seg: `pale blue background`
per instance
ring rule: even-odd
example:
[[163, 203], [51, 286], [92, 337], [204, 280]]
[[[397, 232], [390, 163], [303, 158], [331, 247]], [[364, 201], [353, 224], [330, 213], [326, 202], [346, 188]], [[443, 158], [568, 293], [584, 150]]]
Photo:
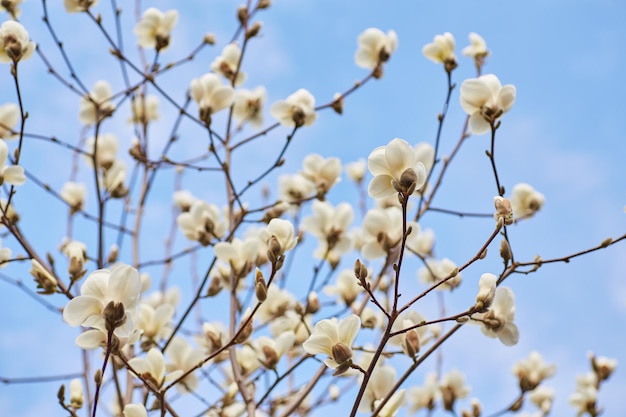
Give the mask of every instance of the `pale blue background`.
[[[546, 195], [546, 205], [536, 218], [510, 229], [517, 258], [558, 257], [584, 249], [626, 231], [625, 139], [623, 130], [626, 62], [625, 5], [618, 1], [538, 1], [516, 2], [484, 1], [381, 2], [368, 1], [279, 1], [257, 17], [263, 21], [262, 37], [252, 41], [243, 67], [249, 76], [245, 86], [267, 85], [270, 104], [302, 87], [310, 90], [321, 104], [367, 73], [353, 64], [357, 36], [369, 26], [398, 32], [400, 47], [386, 66], [384, 79], [372, 82], [347, 100], [341, 118], [329, 111], [320, 114], [314, 126], [298, 132], [280, 174], [297, 172], [305, 155], [314, 152], [352, 162], [397, 136], [414, 143], [434, 140], [436, 117], [442, 106], [446, 87], [443, 69], [422, 57], [421, 48], [436, 35], [450, 30], [456, 37], [460, 65], [453, 78], [458, 83], [474, 74], [472, 62], [460, 54], [470, 31], [481, 33], [492, 52], [484, 72], [497, 74], [503, 83], [517, 86], [516, 106], [503, 118], [496, 151], [501, 180], [509, 190], [517, 182], [527, 182]], [[626, 252], [622, 244], [564, 265], [547, 265], [531, 276], [513, 276], [507, 283], [516, 293], [521, 342], [511, 349], [484, 337], [476, 327], [463, 328], [444, 348], [443, 369], [459, 368], [468, 373], [473, 395], [483, 400], [486, 416], [509, 403], [516, 394], [516, 382], [509, 368], [535, 348], [558, 367], [558, 374], [547, 383], [558, 390], [553, 415], [573, 415], [566, 399], [575, 388], [575, 376], [589, 369], [585, 354], [590, 350], [626, 363], [624, 329], [626, 314]], [[0, 296], [0, 377], [22, 377], [73, 372], [81, 369], [71, 341], [78, 333], [14, 287], [4, 284]], [[233, 34], [235, 1], [156, 1], [143, 4], [166, 9], [177, 7], [181, 13], [171, 49], [164, 53], [163, 63], [183, 57], [208, 31], [216, 33], [218, 45], [202, 52], [194, 62], [163, 78], [163, 84], [179, 101], [192, 78], [202, 75]], [[31, 115], [26, 131], [50, 134], [76, 144], [81, 130], [77, 119], [78, 99], [48, 75], [37, 56], [20, 66], [25, 104]], [[448, 185], [439, 193], [436, 206], [478, 212], [490, 212], [495, 188], [484, 152], [488, 145], [488, 136], [470, 137], [447, 176]], [[117, 91], [123, 87], [117, 63], [106, 54], [107, 47], [84, 15], [66, 15], [62, 7], [50, 2], [51, 18], [88, 89], [99, 79], [108, 79]], [[25, 233], [43, 251], [51, 251], [64, 264], [56, 249], [65, 233], [65, 208], [30, 182], [21, 188], [14, 201], [22, 216]], [[437, 256], [446, 256], [461, 264], [473, 254], [493, 228], [491, 220], [463, 220], [434, 213], [425, 216], [423, 226], [437, 230]], [[15, 416], [65, 415], [54, 402], [58, 383], [0, 386], [0, 414]], [[162, 257], [162, 241], [169, 227], [172, 180], [170, 173], [161, 176], [163, 186], [151, 195], [152, 206], [144, 222], [143, 260]], [[57, 190], [69, 177], [67, 153], [48, 143], [29, 141], [24, 145], [24, 165]], [[41, 4], [26, 0], [21, 21], [64, 77], [68, 75], [41, 21]], [[500, 270], [496, 245], [487, 261], [463, 273], [468, 285], [445, 299], [450, 312], [467, 306], [474, 297], [478, 275]], [[251, 172], [260, 172], [282, 143], [287, 130], [280, 128], [242, 156], [248, 170], [237, 173], [241, 185]], [[626, 374], [621, 367], [601, 391], [598, 403], [607, 409], [606, 416], [619, 416], [625, 408]], [[440, 147], [446, 155], [457, 140], [464, 118], [456, 89]], [[190, 174], [183, 183], [201, 197], [219, 204], [223, 181]], [[206, 137], [188, 122], [181, 130], [185, 143], [172, 153], [180, 159], [206, 149]], [[175, 113], [162, 99], [162, 122], [151, 131], [157, 152], [167, 138]], [[116, 121], [108, 121], [106, 130], [118, 133], [124, 154], [133, 134], [122, 113]], [[0, 68], [0, 102], [16, 101], [8, 64]], [[403, 292], [407, 296], [421, 290], [414, 273], [417, 263], [407, 263]], [[74, 237], [89, 241], [95, 230], [93, 223], [77, 220]], [[26, 268], [13, 266], [1, 271], [33, 287]], [[329, 198], [335, 203], [355, 196], [347, 180]], [[134, 24], [134, 3], [119, 2], [128, 28]], [[189, 285], [187, 260], [172, 278], [184, 288]], [[104, 1], [95, 8], [111, 29], [110, 5]], [[421, 385], [424, 373], [435, 367], [432, 359], [410, 381]], [[87, 210], [95, 214], [93, 180], [86, 175], [91, 199]], [[131, 56], [135, 56], [133, 33], [125, 32], [125, 44]], [[430, 302], [419, 309], [431, 318], [436, 315]], [[20, 254], [15, 242], [7, 237], [2, 243]], [[119, 203], [112, 203], [112, 220], [118, 217]], [[179, 234], [177, 246], [183, 249], [187, 243]], [[156, 282], [160, 270], [150, 269]], [[111, 244], [117, 235], [109, 234], [106, 241]], [[199, 270], [209, 262], [201, 257]], [[131, 261], [127, 251], [120, 259]], [[204, 314], [212, 320], [209, 305]], [[87, 172], [81, 160], [81, 176]], [[267, 183], [275, 187], [275, 175]], [[60, 296], [53, 303], [63, 305]]]

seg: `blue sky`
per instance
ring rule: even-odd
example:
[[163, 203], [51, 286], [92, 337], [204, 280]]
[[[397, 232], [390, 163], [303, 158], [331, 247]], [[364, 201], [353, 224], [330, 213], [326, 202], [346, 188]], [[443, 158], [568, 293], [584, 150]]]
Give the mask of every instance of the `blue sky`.
[[[620, 1], [532, 1], [522, 2], [470, 1], [406, 2], [278, 0], [258, 18], [263, 21], [262, 36], [252, 41], [242, 69], [249, 74], [245, 87], [267, 86], [269, 104], [305, 87], [323, 104], [367, 74], [353, 63], [357, 36], [367, 27], [396, 30], [400, 46], [385, 68], [384, 78], [369, 83], [346, 101], [343, 117], [326, 110], [312, 127], [300, 131], [290, 148], [280, 174], [297, 172], [305, 155], [315, 152], [347, 162], [366, 157], [372, 149], [400, 136], [410, 142], [433, 141], [446, 90], [444, 69], [422, 57], [421, 47], [446, 30], [455, 35], [460, 66], [453, 75], [457, 84], [474, 75], [472, 62], [460, 54], [470, 31], [483, 35], [491, 51], [484, 72], [496, 74], [504, 84], [515, 84], [518, 95], [513, 109], [505, 115], [497, 139], [497, 159], [502, 181], [509, 190], [517, 182], [528, 182], [546, 196], [546, 205], [536, 217], [510, 229], [516, 256], [523, 259], [560, 257], [596, 245], [608, 236], [617, 237], [626, 231], [626, 170], [623, 162], [626, 146], [622, 122], [625, 113], [626, 31], [623, 24], [626, 6]], [[558, 390], [553, 415], [571, 415], [566, 399], [575, 387], [575, 375], [587, 371], [586, 351], [613, 357], [626, 365], [624, 327], [626, 316], [626, 252], [623, 244], [564, 264], [544, 266], [534, 275], [512, 277], [507, 283], [517, 296], [517, 321], [522, 335], [518, 346], [508, 348], [482, 336], [477, 327], [466, 327], [443, 349], [443, 368], [466, 370], [475, 395], [484, 401], [485, 413], [496, 411], [515, 397], [516, 382], [509, 368], [535, 348], [558, 367], [557, 375], [547, 383]], [[0, 313], [4, 318], [0, 333], [0, 377], [20, 377], [58, 374], [81, 369], [71, 341], [79, 333], [13, 287], [2, 283]], [[162, 79], [162, 84], [180, 100], [191, 79], [207, 72], [211, 61], [230, 39], [235, 28], [234, 9], [238, 3], [224, 0], [207, 2], [143, 1], [143, 7], [180, 8], [180, 21], [173, 34], [173, 46], [162, 55], [165, 63], [185, 56], [207, 31], [216, 33], [217, 45], [200, 53], [194, 61]], [[24, 99], [30, 115], [26, 131], [54, 135], [76, 144], [81, 134], [77, 98], [48, 75], [37, 56], [21, 65]], [[448, 174], [436, 206], [475, 212], [491, 212], [494, 187], [487, 158], [488, 136], [471, 136]], [[107, 47], [84, 15], [66, 15], [61, 6], [50, 4], [51, 18], [87, 87], [105, 78], [118, 90], [123, 87], [118, 64], [106, 53]], [[65, 232], [65, 208], [30, 182], [21, 189], [14, 202], [22, 214], [24, 230], [41, 251], [54, 253]], [[422, 227], [436, 229], [438, 254], [463, 264], [491, 231], [491, 220], [468, 220], [432, 213], [425, 217]], [[11, 415], [63, 415], [55, 402], [56, 383], [35, 386], [0, 385], [0, 409]], [[24, 165], [57, 190], [69, 177], [68, 154], [50, 143], [25, 143]], [[145, 221], [143, 260], [161, 257], [165, 218], [169, 228], [172, 175], [164, 174]], [[276, 154], [288, 131], [282, 127], [242, 154], [240, 182], [265, 167], [264, 161]], [[21, 21], [62, 75], [68, 76], [41, 20], [41, 2], [26, 0]], [[500, 266], [494, 245], [491, 258], [464, 273], [467, 285], [445, 299], [449, 311], [465, 307], [475, 294], [475, 282], [482, 272], [496, 272]], [[626, 373], [620, 368], [601, 391], [599, 402], [610, 416], [625, 408]], [[442, 138], [441, 153], [448, 154], [459, 136], [464, 119], [456, 88]], [[219, 200], [222, 184], [190, 173], [183, 184], [203, 199]], [[186, 144], [174, 151], [180, 157], [206, 150], [206, 138], [189, 122], [180, 130]], [[162, 103], [162, 120], [150, 133], [156, 149], [165, 142], [176, 112]], [[0, 103], [16, 100], [7, 64], [0, 68]], [[106, 126], [128, 144], [133, 133], [122, 114]], [[346, 178], [328, 198], [335, 204], [356, 195]], [[77, 220], [75, 237], [88, 241], [93, 234], [93, 223]], [[32, 286], [26, 267], [12, 266], [1, 271]], [[129, 28], [124, 40], [130, 56], [136, 57], [134, 36]], [[414, 291], [418, 279], [409, 267], [404, 292]], [[104, 1], [95, 8], [110, 26], [110, 6]], [[435, 363], [429, 360], [410, 383], [419, 383]], [[129, 4], [122, 20], [130, 29], [134, 23], [133, 5]], [[184, 289], [189, 266], [186, 262], [176, 272]], [[7, 237], [2, 243], [20, 253], [15, 242]], [[183, 249], [188, 243], [179, 234], [177, 246]], [[275, 188], [277, 174], [266, 182]], [[112, 204], [111, 213], [119, 213], [119, 205]], [[122, 260], [130, 261], [129, 252], [122, 252]], [[88, 174], [83, 163], [80, 176]], [[94, 213], [93, 199], [87, 207]]]

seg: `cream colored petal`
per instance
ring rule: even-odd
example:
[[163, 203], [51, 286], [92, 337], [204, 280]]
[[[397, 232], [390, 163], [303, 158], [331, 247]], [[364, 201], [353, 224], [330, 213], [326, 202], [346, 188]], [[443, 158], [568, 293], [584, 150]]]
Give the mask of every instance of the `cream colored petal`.
[[371, 180], [368, 186], [368, 193], [370, 197], [375, 198], [384, 198], [392, 195], [398, 192], [393, 188], [392, 183], [393, 177], [386, 175], [378, 175]]
[[468, 114], [472, 114], [479, 110], [487, 101], [491, 99], [492, 95], [490, 90], [486, 83], [482, 82], [481, 79], [467, 79], [461, 84], [460, 102], [461, 106]]
[[500, 92], [498, 96], [498, 107], [505, 112], [509, 111], [512, 107], [515, 101], [516, 97], [516, 89], [514, 85], [509, 84], [503, 87]]
[[478, 111], [470, 116], [469, 125], [470, 131], [475, 134], [480, 135], [478, 134], [483, 134], [490, 131], [491, 127], [489, 123], [482, 117]]
[[87, 319], [89, 317], [93, 315], [101, 315], [103, 308], [103, 306], [100, 300], [91, 296], [81, 295], [70, 300], [63, 310], [63, 320], [71, 326], [78, 326], [84, 323]]
[[302, 345], [303, 349], [308, 353], [312, 355], [319, 354], [323, 354], [332, 355], [332, 347], [334, 343], [331, 338], [324, 334], [313, 333]]
[[339, 322], [338, 328], [339, 340], [345, 344], [350, 348], [359, 331], [361, 327], [361, 320], [359, 316], [352, 314]]

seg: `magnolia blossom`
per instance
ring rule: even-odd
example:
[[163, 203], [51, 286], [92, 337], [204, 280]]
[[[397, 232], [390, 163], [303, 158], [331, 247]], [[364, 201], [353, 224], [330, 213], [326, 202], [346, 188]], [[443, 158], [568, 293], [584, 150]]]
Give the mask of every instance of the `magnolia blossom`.
[[242, 124], [248, 122], [255, 128], [261, 128], [263, 124], [263, 107], [265, 103], [267, 94], [265, 87], [260, 86], [252, 90], [241, 89], [236, 91], [235, 95], [233, 111], [233, 116]]
[[24, 1], [22, 0], [5, 0], [0, 3], [0, 11], [5, 11], [14, 19], [18, 19], [21, 14], [20, 4]]
[[315, 200], [312, 205], [313, 215], [303, 219], [301, 228], [315, 236], [319, 242], [319, 246], [314, 253], [315, 258], [337, 260], [340, 256], [350, 250], [351, 246], [351, 241], [347, 233], [354, 216], [354, 212], [349, 203], [342, 203], [334, 207], [329, 203], [324, 201]]
[[513, 187], [511, 199], [510, 199], [513, 212], [516, 218], [531, 217], [538, 211], [541, 209], [545, 201], [544, 195], [538, 192], [531, 186], [525, 183], [519, 183]]
[[603, 381], [609, 378], [617, 367], [618, 362], [616, 359], [603, 356], [595, 356], [593, 352], [589, 352], [588, 355], [589, 359], [591, 360], [592, 368], [597, 377], [599, 381]]
[[165, 292], [157, 291], [153, 292], [147, 297], [142, 300], [144, 304], [145, 303], [151, 306], [156, 309], [159, 305], [166, 304], [170, 305], [175, 308], [176, 308], [180, 301], [181, 297], [181, 289], [175, 286], [170, 286]]
[[515, 303], [513, 291], [507, 287], [498, 287], [492, 304], [489, 311], [485, 313], [477, 313], [472, 315], [471, 319], [480, 324], [482, 332], [487, 336], [493, 338], [499, 338], [501, 342], [508, 346], [517, 344], [519, 337], [519, 332], [517, 326], [513, 322], [515, 315]]
[[431, 229], [419, 230], [414, 230], [407, 238], [406, 244], [408, 248], [423, 257], [432, 256], [432, 250], [434, 245], [435, 237], [434, 231]]
[[[400, 346], [405, 354], [410, 357], [414, 357], [420, 350], [421, 346], [425, 344], [427, 340], [427, 335], [430, 330], [428, 326], [421, 326], [397, 335], [390, 338], [389, 343], [393, 345]], [[413, 310], [408, 310], [400, 315], [393, 324], [392, 329], [392, 333], [400, 331], [414, 326], [426, 321], [425, 317]]]
[[270, 330], [273, 336], [276, 337], [286, 331], [292, 331], [296, 334], [295, 345], [301, 345], [309, 336], [309, 329], [312, 329], [311, 315], [309, 314], [304, 315], [304, 321], [302, 315], [299, 314], [292, 310], [286, 310], [282, 316], [272, 319], [269, 323]]
[[147, 412], [144, 405], [140, 403], [130, 403], [125, 406], [123, 411], [124, 417], [147, 417]]
[[279, 194], [281, 202], [290, 203], [298, 203], [312, 195], [315, 190], [315, 184], [309, 180], [305, 178], [300, 174], [295, 174], [293, 175], [281, 175], [279, 178]]
[[441, 397], [441, 393], [439, 387], [438, 375], [433, 372], [427, 374], [424, 380], [424, 384], [422, 386], [414, 387], [409, 390], [409, 409], [412, 414], [424, 408], [430, 410], [434, 409], [436, 401]]
[[137, 327], [142, 330], [141, 339], [143, 344], [148, 346], [169, 336], [171, 329], [171, 321], [174, 315], [175, 311], [174, 307], [169, 304], [161, 304], [155, 307], [142, 302], [139, 306], [137, 320]]
[[444, 409], [450, 411], [454, 409], [454, 404], [457, 399], [461, 399], [467, 397], [472, 389], [469, 386], [465, 385], [465, 379], [463, 373], [455, 369], [453, 369], [442, 377], [440, 383], [440, 389], [443, 401]]
[[359, 411], [366, 412], [372, 412], [375, 408], [374, 403], [378, 400], [385, 398], [396, 382], [396, 371], [394, 367], [390, 365], [384, 365], [375, 367], [372, 374], [363, 396], [359, 405]]
[[296, 300], [293, 294], [288, 291], [289, 290], [279, 288], [275, 285], [271, 285], [267, 290], [267, 298], [258, 309], [254, 317], [262, 323], [270, 322], [276, 318], [282, 316], [286, 311], [291, 309], [295, 306]]
[[482, 311], [490, 307], [494, 299], [496, 290], [497, 278], [494, 274], [486, 273], [482, 274], [479, 280], [479, 291], [476, 297], [476, 306], [478, 311]]
[[[205, 348], [207, 354], [212, 354], [224, 346], [229, 342], [229, 335], [224, 325], [220, 322], [205, 322], [202, 326], [202, 336], [197, 339], [200, 345]], [[213, 358], [214, 362], [220, 362], [228, 359], [229, 355], [228, 351], [226, 349]]]
[[[433, 167], [435, 160], [435, 149], [430, 143], [426, 142], [421, 142], [416, 144], [414, 148], [416, 160], [424, 165], [426, 173], [426, 177], [428, 177]], [[422, 187], [416, 189], [416, 193], [421, 194], [425, 193], [428, 189], [428, 184], [425, 183]]]
[[426, 180], [426, 170], [424, 164], [417, 160], [414, 148], [409, 143], [402, 139], [395, 138], [385, 146], [378, 147], [372, 151], [368, 158], [368, 168], [374, 177], [369, 184], [368, 191], [369, 195], [374, 198], [383, 198], [398, 193], [409, 195], [420, 189], [424, 184]]
[[440, 259], [442, 260], [430, 259], [426, 260], [426, 266], [422, 267], [418, 270], [418, 276], [422, 282], [428, 285], [434, 285], [439, 283], [444, 280], [446, 281], [437, 287], [438, 290], [452, 290], [459, 286], [461, 281], [462, 277], [458, 270], [457, 266], [454, 262], [447, 258]]
[[65, 8], [68, 13], [76, 13], [80, 12], [87, 11], [93, 6], [95, 6], [98, 2], [98, 0], [64, 0], [64, 4]]
[[218, 207], [200, 200], [196, 200], [192, 205], [189, 211], [180, 214], [177, 218], [177, 223], [181, 230], [188, 239], [197, 241], [207, 247], [214, 238], [221, 238], [226, 231], [228, 226], [226, 222], [221, 219], [220, 211]]
[[[395, 417], [400, 407], [404, 405], [405, 401], [405, 396], [406, 392], [405, 388], [397, 391], [393, 394], [389, 400], [382, 408], [378, 414], [378, 416], [383, 417]], [[378, 407], [382, 399], [374, 402], [374, 408]]]
[[0, 106], [0, 139], [10, 140], [17, 138], [17, 133], [13, 131], [14, 128], [19, 121], [20, 117], [20, 112], [19, 108], [16, 104], [12, 103], [8, 103]]
[[[166, 371], [173, 372], [179, 370], [184, 373], [198, 365], [203, 360], [204, 356], [200, 350], [195, 350], [183, 339], [179, 337], [174, 337], [165, 351], [171, 362], [166, 365]], [[176, 384], [176, 389], [182, 394], [195, 391], [199, 384], [199, 381], [194, 371], [183, 378], [180, 382]]]
[[305, 89], [300, 89], [286, 98], [286, 100], [279, 101], [273, 104], [270, 109], [270, 113], [283, 125], [289, 127], [294, 127], [309, 126], [313, 124], [317, 116], [315, 112], [315, 98], [310, 92]]
[[475, 134], [483, 134], [495, 127], [500, 117], [511, 109], [515, 101], [516, 95], [516, 88], [511, 84], [502, 86], [499, 79], [494, 74], [488, 74], [477, 78], [467, 79], [461, 84], [460, 103], [463, 109], [470, 115], [469, 126], [470, 130]]
[[263, 366], [269, 369], [275, 369], [276, 365], [284, 354], [293, 346], [296, 337], [294, 331], [288, 331], [281, 334], [277, 337], [275, 339], [264, 336], [259, 337], [253, 344], [254, 348], [257, 353], [257, 359]]
[[238, 70], [241, 58], [241, 50], [236, 43], [230, 43], [223, 48], [222, 54], [214, 59], [210, 66], [211, 70], [220, 74], [228, 80], [235, 86], [240, 86], [246, 80], [246, 74]]
[[0, 62], [14, 63], [30, 58], [35, 50], [36, 44], [30, 40], [29, 34], [21, 24], [15, 21], [11, 20], [3, 23], [0, 27]]
[[549, 414], [551, 410], [554, 397], [554, 389], [548, 387], [542, 386], [538, 386], [528, 396], [532, 403], [536, 405], [543, 413], [544, 416]]
[[486, 44], [485, 40], [479, 35], [477, 33], [471, 32], [469, 36], [470, 45], [466, 47], [462, 50], [462, 54], [466, 56], [477, 58], [483, 58], [489, 55], [489, 51]]
[[182, 370], [175, 370], [167, 375], [165, 375], [166, 368], [164, 356], [159, 349], [153, 347], [148, 352], [145, 358], [143, 357], [135, 357], [129, 360], [129, 365], [139, 376], [152, 382], [157, 389], [163, 386], [165, 382], [174, 380], [181, 376], [183, 372]]
[[323, 288], [324, 293], [328, 295], [337, 295], [342, 299], [346, 306], [350, 306], [355, 301], [356, 297], [364, 291], [362, 286], [359, 285], [359, 281], [355, 278], [354, 272], [350, 269], [345, 269], [338, 274], [335, 285], [328, 285]]
[[26, 179], [24, 172], [24, 168], [18, 165], [14, 165], [6, 166], [7, 162], [9, 149], [5, 141], [0, 140], [0, 184], [7, 183], [14, 185], [21, 185], [25, 183]]
[[[385, 256], [392, 250], [400, 244], [402, 237], [402, 212], [400, 208], [394, 206], [386, 208], [374, 208], [368, 211], [364, 218], [362, 226], [362, 233], [363, 244], [361, 247], [361, 252], [366, 259], [371, 260]], [[407, 227], [411, 227], [414, 233], [419, 233], [419, 225], [412, 221], [407, 223]]]
[[160, 119], [159, 118], [159, 98], [155, 95], [151, 95], [145, 96], [142, 94], [138, 95], [135, 95], [131, 103], [132, 116], [129, 122], [141, 124]]
[[350, 163], [344, 165], [344, 168], [348, 176], [354, 181], [359, 184], [363, 181], [366, 173], [366, 161], [362, 158], [354, 162]]
[[577, 417], [587, 414], [591, 409], [595, 414], [590, 415], [597, 415], [597, 403], [598, 390], [595, 386], [587, 385], [582, 385], [578, 384], [575, 393], [570, 395], [569, 399], [570, 405], [577, 410]]
[[34, 278], [38, 285], [36, 286], [41, 289], [37, 293], [44, 294], [52, 294], [56, 292], [57, 285], [57, 281], [49, 271], [48, 269], [41, 264], [38, 260], [33, 258], [31, 261], [31, 269], [29, 272]]
[[65, 183], [62, 187], [60, 193], [61, 198], [67, 203], [74, 212], [82, 210], [85, 201], [86, 195], [86, 188], [84, 184], [70, 181]]
[[299, 238], [295, 234], [293, 224], [287, 220], [275, 218], [271, 220], [265, 229], [260, 234], [260, 239], [268, 245], [268, 252], [271, 252], [277, 258], [286, 252], [294, 248]]
[[71, 241], [63, 246], [63, 251], [64, 255], [68, 257], [69, 262], [68, 271], [72, 277], [77, 276], [81, 277], [83, 272], [84, 263], [87, 259], [87, 248], [85, 244], [81, 242], [77, 241]]
[[116, 159], [118, 149], [119, 145], [117, 137], [113, 134], [100, 134], [97, 138], [93, 137], [88, 138], [86, 142], [86, 150], [89, 155], [85, 155], [85, 159], [88, 165], [92, 167], [94, 158], [90, 156], [95, 154], [96, 166], [100, 168], [108, 169], [112, 166]]
[[358, 48], [355, 54], [355, 60], [357, 65], [362, 68], [375, 69], [381, 64], [389, 60], [392, 53], [397, 49], [398, 43], [398, 38], [395, 31], [389, 30], [386, 35], [382, 30], [376, 28], [369, 28], [360, 34], [357, 40]]
[[181, 211], [185, 212], [189, 210], [193, 204], [197, 199], [190, 191], [186, 190], [178, 190], [173, 193], [173, 202]]
[[215, 256], [221, 261], [227, 263], [232, 269], [236, 277], [242, 277], [246, 275], [251, 271], [255, 261], [258, 241], [255, 239], [250, 239], [242, 240], [235, 238], [229, 242], [219, 242], [214, 247]]
[[81, 380], [77, 378], [71, 380], [69, 385], [70, 399], [70, 407], [75, 408], [73, 409], [78, 409], [82, 408], [84, 402], [84, 398], [83, 387]]
[[150, 7], [144, 12], [142, 18], [134, 28], [134, 32], [137, 36], [139, 46], [145, 48], [155, 48], [157, 52], [164, 50], [170, 45], [170, 35], [178, 20], [178, 11], [174, 10], [168, 10], [165, 13], [158, 9]]
[[341, 161], [335, 157], [324, 158], [317, 154], [308, 154], [303, 161], [303, 169], [300, 174], [305, 178], [314, 183], [317, 189], [318, 195], [325, 195], [330, 189], [330, 188], [340, 180], [341, 168]]
[[546, 364], [543, 359], [540, 353], [532, 351], [527, 359], [517, 362], [513, 367], [512, 371], [518, 378], [520, 387], [524, 392], [533, 390], [539, 386], [543, 380], [553, 375], [556, 371], [556, 366], [552, 364]]
[[353, 314], [339, 321], [336, 317], [329, 319], [323, 319], [316, 324], [310, 337], [303, 343], [303, 347], [306, 352], [312, 355], [319, 354], [325, 354], [329, 356], [324, 362], [330, 369], [337, 369], [338, 373], [346, 372], [352, 362], [353, 353], [351, 347], [361, 326], [361, 320], [358, 315]]
[[130, 266], [123, 264], [118, 264], [110, 270], [102, 269], [92, 272], [87, 278], [81, 287], [81, 295], [70, 300], [63, 310], [63, 319], [71, 326], [78, 326], [91, 327], [105, 333], [115, 331], [116, 334], [129, 334], [134, 328], [133, 322], [141, 293], [141, 283], [138, 271]]
[[12, 252], [10, 248], [4, 248], [2, 247], [1, 238], [0, 241], [0, 268], [3, 268], [7, 266], [7, 261], [11, 259]]
[[113, 95], [110, 84], [107, 81], [101, 80], [94, 84], [92, 91], [86, 96], [81, 98], [79, 110], [79, 119], [81, 123], [88, 125], [96, 123], [101, 121], [105, 118], [111, 116], [115, 110], [115, 105], [109, 100]]
[[120, 160], [115, 160], [111, 166], [105, 171], [103, 178], [103, 183], [104, 187], [113, 198], [120, 198], [126, 196], [128, 191], [124, 185], [124, 182], [126, 178], [126, 168], [125, 163]]
[[433, 43], [428, 44], [423, 47], [422, 52], [425, 57], [436, 63], [445, 65], [446, 71], [450, 71], [457, 66], [455, 52], [454, 54], [455, 44], [455, 40], [453, 36], [450, 32], [446, 32], [442, 35], [436, 35], [434, 38]]
[[192, 80], [190, 88], [191, 94], [193, 98], [199, 106], [199, 118], [210, 126], [212, 115], [232, 105], [235, 94], [233, 88], [229, 85], [224, 85], [216, 74], [208, 73], [201, 77]]

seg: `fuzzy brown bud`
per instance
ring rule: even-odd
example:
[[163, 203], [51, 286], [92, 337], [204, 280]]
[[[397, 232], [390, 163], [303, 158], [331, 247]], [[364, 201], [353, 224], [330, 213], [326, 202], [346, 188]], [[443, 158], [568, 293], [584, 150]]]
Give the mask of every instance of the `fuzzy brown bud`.
[[507, 240], [503, 239], [500, 243], [500, 255], [504, 261], [504, 262], [507, 266], [510, 260], [511, 260], [512, 256], [511, 250]]
[[267, 285], [260, 269], [256, 267], [255, 278], [255, 292], [258, 302], [264, 302], [267, 298]]
[[414, 358], [420, 350], [420, 342], [419, 335], [416, 329], [414, 329], [407, 332], [405, 336], [404, 342], [405, 352], [409, 357]]
[[352, 357], [352, 352], [351, 348], [340, 342], [333, 345], [331, 350], [332, 352], [332, 358], [340, 365], [350, 362]]

